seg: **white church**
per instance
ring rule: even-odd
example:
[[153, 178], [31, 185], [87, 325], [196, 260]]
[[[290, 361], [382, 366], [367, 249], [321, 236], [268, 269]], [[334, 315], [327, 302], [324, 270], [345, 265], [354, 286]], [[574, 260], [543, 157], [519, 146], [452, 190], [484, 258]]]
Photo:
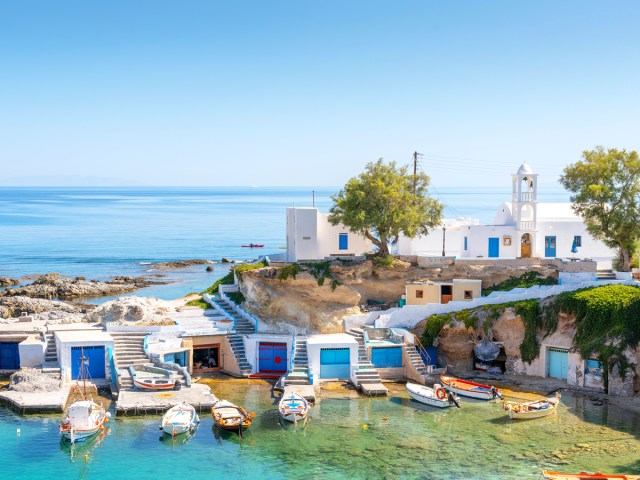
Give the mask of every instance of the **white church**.
[[[616, 253], [589, 234], [582, 219], [574, 213], [569, 203], [542, 203], [537, 201], [538, 176], [525, 162], [512, 177], [512, 202], [504, 202], [498, 208], [492, 224], [482, 226], [476, 218], [443, 219], [442, 227], [433, 230], [429, 235], [412, 238], [400, 237], [395, 253], [402, 255], [435, 256], [449, 256], [466, 259], [485, 258], [507, 259], [520, 258], [587, 258], [597, 261], [599, 269], [609, 268]], [[287, 208], [287, 246], [286, 261], [317, 260], [332, 256], [359, 255], [373, 251], [371, 242], [341, 225], [333, 226], [329, 224], [327, 214], [320, 213], [316, 208], [302, 207]]]
[[512, 195], [511, 202], [504, 202], [498, 208], [493, 222], [489, 225], [480, 225], [476, 219], [448, 219], [442, 222], [444, 227], [436, 229], [426, 236], [417, 237], [413, 239], [400, 238], [397, 253], [407, 255], [436, 256], [443, 254], [443, 245], [445, 255], [460, 258], [589, 258], [598, 262], [598, 268], [609, 268], [616, 253], [589, 234], [582, 219], [573, 212], [570, 203], [542, 203], [537, 201], [538, 187], [538, 177], [527, 163], [523, 163], [512, 177]]

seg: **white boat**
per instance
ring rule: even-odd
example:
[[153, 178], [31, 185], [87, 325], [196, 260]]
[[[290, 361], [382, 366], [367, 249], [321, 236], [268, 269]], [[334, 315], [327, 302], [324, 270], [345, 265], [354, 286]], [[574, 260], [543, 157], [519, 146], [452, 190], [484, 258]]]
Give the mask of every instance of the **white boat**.
[[110, 417], [110, 413], [105, 411], [103, 407], [91, 400], [81, 400], [73, 403], [69, 408], [67, 416], [60, 422], [60, 432], [64, 438], [72, 443], [83, 441], [103, 430], [104, 430], [104, 424], [108, 422]]
[[162, 422], [162, 430], [166, 433], [174, 436], [195, 430], [200, 420], [194, 407], [186, 403], [183, 403], [175, 406], [168, 410], [163, 417]]
[[418, 384], [408, 383], [406, 385], [407, 391], [413, 399], [424, 404], [440, 408], [446, 408], [454, 405], [460, 408], [460, 400], [454, 393], [448, 392], [439, 384], [435, 384], [432, 388]]
[[505, 402], [503, 406], [510, 419], [533, 419], [548, 416], [556, 411], [560, 401], [560, 395], [558, 392], [555, 397], [545, 399], [532, 402], [523, 403], [511, 402]]
[[133, 379], [133, 383], [136, 388], [143, 390], [167, 390], [178, 389], [179, 381], [175, 380], [171, 378], [163, 377], [142, 377], [134, 376]]
[[440, 379], [445, 388], [458, 395], [483, 400], [491, 400], [497, 398], [502, 398], [502, 391], [493, 386], [478, 383], [444, 375], [440, 375]]
[[280, 416], [285, 420], [296, 423], [306, 417], [309, 411], [309, 404], [305, 398], [296, 393], [292, 392], [291, 394], [281, 399], [279, 403], [279, 408]]

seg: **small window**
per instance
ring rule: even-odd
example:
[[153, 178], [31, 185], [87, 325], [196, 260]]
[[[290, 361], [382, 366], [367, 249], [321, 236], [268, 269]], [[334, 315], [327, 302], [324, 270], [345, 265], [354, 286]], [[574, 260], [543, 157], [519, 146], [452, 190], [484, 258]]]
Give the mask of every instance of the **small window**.
[[302, 239], [305, 240], [309, 240], [312, 238], [310, 237], [304, 237], [303, 235]]
[[348, 234], [346, 233], [340, 233], [339, 236], [339, 250], [348, 250]]
[[416, 290], [416, 298], [423, 298], [423, 290]]
[[577, 247], [581, 247], [581, 236], [574, 236], [574, 238], [573, 242], [576, 248]]
[[512, 242], [512, 241], [511, 237], [506, 236], [504, 237], [503, 238], [503, 246], [511, 246]]
[[465, 236], [464, 239], [464, 249], [465, 251], [468, 250], [468, 237]]
[[469, 290], [465, 290], [464, 293], [464, 300], [472, 300], [473, 298], [473, 291]]

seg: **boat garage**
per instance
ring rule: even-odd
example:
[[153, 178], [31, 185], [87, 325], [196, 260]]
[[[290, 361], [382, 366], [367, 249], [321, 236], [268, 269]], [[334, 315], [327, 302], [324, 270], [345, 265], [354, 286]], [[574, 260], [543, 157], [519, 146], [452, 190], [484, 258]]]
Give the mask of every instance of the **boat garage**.
[[0, 341], [0, 370], [18, 370], [20, 367], [19, 346], [19, 342], [15, 341]]
[[547, 376], [550, 377], [562, 379], [567, 379], [568, 375], [568, 350], [559, 348], [549, 347], [547, 353]]
[[288, 363], [287, 362], [287, 343], [273, 342], [259, 342], [258, 363], [258, 369], [259, 373], [283, 374], [287, 372]]
[[353, 336], [345, 334], [326, 334], [312, 336], [307, 339], [307, 350], [309, 365], [311, 371], [314, 379], [334, 379], [347, 380], [351, 378], [351, 370], [356, 368], [358, 364], [358, 344], [356, 340]]
[[80, 378], [81, 364], [84, 359], [86, 372], [91, 380], [110, 379], [110, 374], [107, 356], [108, 349], [113, 348], [114, 342], [112, 336], [104, 331], [92, 329], [93, 330], [56, 330], [55, 334], [59, 360], [64, 376], [73, 380]]

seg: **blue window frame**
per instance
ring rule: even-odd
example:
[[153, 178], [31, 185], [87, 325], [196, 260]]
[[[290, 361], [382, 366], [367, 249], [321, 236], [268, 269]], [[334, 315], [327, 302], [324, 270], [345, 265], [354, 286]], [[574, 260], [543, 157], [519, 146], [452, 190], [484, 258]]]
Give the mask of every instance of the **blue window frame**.
[[574, 239], [573, 242], [576, 248], [577, 247], [581, 247], [581, 236], [577, 235], [573, 237], [575, 238]]
[[468, 237], [465, 236], [464, 239], [464, 249], [465, 251], [468, 250]]
[[348, 234], [346, 233], [340, 233], [339, 236], [339, 250], [348, 250]]

